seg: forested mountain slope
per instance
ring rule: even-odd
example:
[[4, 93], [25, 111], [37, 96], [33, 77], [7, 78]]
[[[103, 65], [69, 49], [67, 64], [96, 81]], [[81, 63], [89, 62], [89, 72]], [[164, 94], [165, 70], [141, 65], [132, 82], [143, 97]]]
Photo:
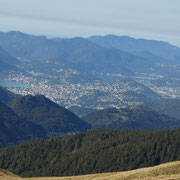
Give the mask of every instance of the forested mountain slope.
[[15, 146], [0, 149], [0, 166], [4, 169], [6, 169], [14, 173], [25, 177], [32, 176], [36, 177], [43, 176], [68, 176], [86, 174], [108, 172], [114, 172], [134, 169], [151, 166], [158, 165], [158, 164], [173, 161], [180, 160], [180, 146], [179, 142], [180, 136], [180, 130], [152, 131], [125, 131], [98, 130], [87, 132], [44, 140], [41, 140], [23, 143]]

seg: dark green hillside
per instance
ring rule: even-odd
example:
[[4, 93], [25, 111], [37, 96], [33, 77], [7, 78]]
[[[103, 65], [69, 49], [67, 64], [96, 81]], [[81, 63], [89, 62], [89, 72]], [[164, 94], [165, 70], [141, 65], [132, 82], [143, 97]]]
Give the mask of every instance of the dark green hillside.
[[6, 89], [0, 86], [0, 101], [6, 104], [10, 103], [12, 101], [18, 97], [18, 95], [12, 93]]
[[46, 129], [49, 136], [53, 136], [62, 134], [80, 131], [84, 131], [92, 127], [87, 123], [80, 119], [74, 114], [68, 110], [56, 104], [42, 95], [38, 95], [34, 96], [29, 95], [27, 96], [21, 97], [16, 100], [12, 102], [10, 106], [18, 116], [34, 123], [41, 126]]
[[50, 139], [29, 142], [14, 146], [5, 148], [0, 150], [0, 167], [19, 175], [27, 177], [30, 176], [60, 176], [75, 175], [95, 173], [127, 170], [156, 165], [167, 162], [178, 160], [180, 160], [180, 145], [179, 141], [180, 137], [180, 130], [152, 131], [122, 131], [100, 130], [98, 131], [92, 131]]
[[111, 108], [93, 112], [81, 118], [84, 120], [90, 124], [91, 124], [94, 129], [119, 129], [123, 130], [132, 129], [163, 129], [180, 128], [180, 122], [174, 118], [170, 116], [163, 114], [157, 112], [147, 108], [143, 107], [128, 107], [124, 108], [119, 108], [121, 109]]
[[85, 116], [86, 115], [92, 112], [97, 111], [96, 109], [82, 107], [76, 106], [72, 106], [69, 108], [68, 109], [73, 112], [79, 117]]
[[25, 120], [20, 119], [9, 107], [4, 104], [0, 102], [0, 147], [5, 146], [11, 144], [15, 144], [19, 142], [20, 141], [33, 139], [38, 138], [43, 138], [47, 137], [46, 135], [46, 131], [41, 127], [33, 123], [29, 122]]

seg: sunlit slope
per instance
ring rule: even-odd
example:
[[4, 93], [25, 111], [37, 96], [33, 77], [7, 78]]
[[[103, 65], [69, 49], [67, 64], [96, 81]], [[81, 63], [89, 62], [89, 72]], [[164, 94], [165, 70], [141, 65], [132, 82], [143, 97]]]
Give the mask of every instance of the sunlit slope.
[[89, 179], [94, 180], [155, 180], [153, 179], [160, 180], [179, 180], [180, 178], [180, 161], [176, 161], [176, 162], [167, 163], [152, 167], [145, 168], [134, 170], [124, 172], [108, 173], [96, 174], [79, 176], [63, 177], [52, 177], [34, 178], [26, 178], [23, 180], [91, 180]]
[[21, 178], [5, 170], [1, 169], [0, 170], [0, 180], [21, 180]]

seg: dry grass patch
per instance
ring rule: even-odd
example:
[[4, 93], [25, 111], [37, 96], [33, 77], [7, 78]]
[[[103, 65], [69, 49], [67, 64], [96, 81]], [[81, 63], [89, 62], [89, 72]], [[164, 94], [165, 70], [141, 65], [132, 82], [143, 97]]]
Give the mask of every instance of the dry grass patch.
[[21, 180], [23, 179], [14, 174], [2, 169], [0, 169], [0, 180]]
[[140, 169], [123, 172], [105, 173], [95, 174], [78, 176], [64, 177], [50, 177], [30, 178], [21, 178], [7, 171], [0, 169], [0, 180], [180, 180], [180, 161], [176, 161], [178, 162], [173, 162], [160, 165], [153, 167], [144, 168]]
[[153, 167], [144, 168], [130, 171], [122, 172], [109, 173], [95, 174], [78, 176], [64, 177], [53, 177], [33, 178], [24, 178], [24, 180], [180, 180], [180, 161], [176, 162], [173, 162], [160, 165]]

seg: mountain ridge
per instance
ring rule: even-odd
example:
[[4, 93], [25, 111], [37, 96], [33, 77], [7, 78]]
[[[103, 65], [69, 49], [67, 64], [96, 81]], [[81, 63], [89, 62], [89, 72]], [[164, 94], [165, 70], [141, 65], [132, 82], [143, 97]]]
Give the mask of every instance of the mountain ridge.
[[39, 125], [46, 129], [46, 130], [49, 135], [47, 136], [54, 136], [61, 135], [64, 133], [72, 133], [78, 131], [84, 131], [90, 128], [90, 125], [77, 117], [75, 114], [70, 111], [46, 98], [45, 96], [41, 95], [36, 95], [34, 96], [30, 95], [26, 95], [28, 96], [21, 97], [17, 99], [10, 104], [11, 109], [20, 117], [38, 125]]
[[161, 114], [155, 111], [145, 107], [140, 106], [138, 107], [127, 107], [118, 109], [116, 108], [109, 108], [93, 112], [81, 118], [84, 120], [90, 124], [91, 124], [93, 129], [117, 129], [121, 130], [136, 129], [163, 129], [180, 128], [180, 121], [172, 117], [167, 115]]
[[170, 43], [163, 41], [152, 40], [142, 39], [141, 38], [137, 39], [127, 36], [105, 35], [106, 36], [92, 36], [87, 39], [102, 46], [108, 48], [115, 48], [123, 50], [129, 52], [137, 52], [148, 51], [152, 53], [153, 54], [160, 56], [170, 63], [175, 63], [179, 62], [180, 52], [180, 48], [176, 46], [170, 44]]
[[7, 106], [1, 102], [0, 103], [0, 128], [1, 138], [0, 145], [1, 147], [9, 145], [16, 144], [19, 142], [25, 141], [26, 140], [30, 140], [34, 138], [47, 138], [45, 130], [41, 127], [33, 123], [20, 118]]
[[[66, 39], [48, 39], [44, 37], [40, 36], [36, 36], [24, 35], [20, 36], [21, 32], [18, 32], [18, 37], [16, 32], [12, 32], [10, 33], [0, 33], [0, 46], [3, 46], [12, 56], [18, 57], [22, 60], [44, 60], [58, 58], [72, 63], [81, 69], [89, 72], [100, 73], [112, 73], [112, 72], [125, 74], [126, 75], [133, 75], [137, 71], [144, 71], [150, 66], [154, 66], [154, 62], [150, 59], [148, 60], [141, 56], [135, 54], [131, 54], [125, 51], [117, 49], [112, 49], [106, 48], [95, 43], [85, 38], [79, 37], [72, 38]], [[12, 43], [15, 46], [11, 46]], [[22, 38], [25, 36], [25, 39]], [[141, 65], [141, 68], [138, 67]]]

